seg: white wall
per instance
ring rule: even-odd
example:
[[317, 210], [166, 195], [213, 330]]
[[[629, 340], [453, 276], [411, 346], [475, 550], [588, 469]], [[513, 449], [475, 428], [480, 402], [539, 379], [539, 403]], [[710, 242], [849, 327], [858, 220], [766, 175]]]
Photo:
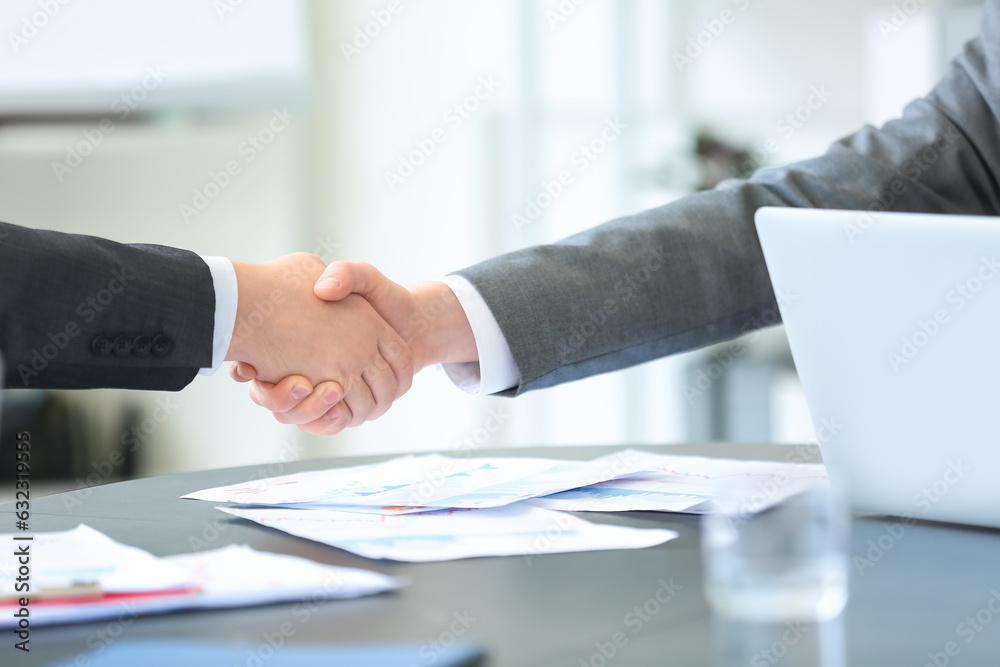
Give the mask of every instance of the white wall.
[[[266, 114], [217, 126], [161, 123], [153, 126], [123, 126], [107, 136], [101, 145], [61, 182], [54, 176], [51, 162], [64, 159], [66, 145], [76, 143], [87, 126], [0, 127], [0, 219], [29, 226], [100, 235], [126, 242], [151, 242], [185, 247], [206, 255], [220, 254], [255, 262], [308, 246], [301, 209], [301, 131], [293, 126], [260, 154], [204, 212], [185, 223], [178, 210], [181, 203], [191, 202], [193, 188], [203, 188], [212, 172], [231, 159], [245, 160], [236, 147], [267, 120]], [[180, 394], [127, 394], [123, 392], [86, 392], [77, 398], [99, 407], [129, 400], [152, 406], [166, 398], [177, 408], [140, 452], [145, 471], [160, 471], [229, 465], [233, 462], [263, 460], [273, 455], [284, 430], [262, 411], [249, 409], [244, 390], [222, 374], [209, 378], [200, 378]]]
[[[122, 126], [63, 181], [50, 168], [89, 125], [0, 125], [0, 219], [20, 224], [104, 235], [120, 240], [160, 242], [245, 260], [262, 260], [294, 250], [314, 250], [326, 259], [365, 259], [401, 283], [434, 277], [507, 250], [551, 239], [677, 197], [687, 188], [691, 131], [705, 127], [735, 142], [759, 145], [775, 133], [776, 122], [803, 102], [811, 86], [825, 86], [835, 94], [773, 157], [776, 162], [812, 155], [866, 120], [864, 12], [894, 3], [865, 0], [826, 3], [813, 0], [587, 1], [553, 28], [545, 12], [559, 8], [557, 0], [447, 0], [401, 1], [402, 11], [349, 63], [340, 48], [387, 3], [380, 0], [309, 2], [311, 89], [309, 103], [270, 147], [190, 225], [181, 219], [177, 208], [268, 119], [270, 112], [220, 116], [164, 115], [150, 124]], [[678, 358], [512, 400], [466, 396], [430, 370], [417, 377], [413, 389], [382, 420], [332, 438], [299, 437], [296, 430], [278, 425], [244, 398], [245, 389], [223, 376], [200, 378], [174, 398], [179, 408], [142, 449], [143, 473], [251, 463], [287, 456], [454, 448], [470, 437], [483, 446], [676, 441], [685, 439]], [[533, 224], [519, 232], [510, 220], [578, 147], [614, 115], [625, 115], [631, 128]], [[447, 141], [394, 192], [383, 174], [437, 126], [447, 129]], [[737, 17], [690, 66], [679, 72], [671, 56], [725, 8]], [[460, 127], [449, 126], [444, 116], [449, 107], [474, 92], [482, 75], [503, 83]], [[118, 392], [96, 392], [85, 399], [103, 407], [126, 399]], [[148, 405], [164, 397], [142, 395]]]

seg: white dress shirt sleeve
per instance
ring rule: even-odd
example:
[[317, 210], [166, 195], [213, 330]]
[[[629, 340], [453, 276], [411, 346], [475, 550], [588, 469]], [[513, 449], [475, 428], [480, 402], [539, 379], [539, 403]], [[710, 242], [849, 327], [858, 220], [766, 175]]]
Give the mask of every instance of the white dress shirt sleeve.
[[214, 323], [212, 364], [210, 368], [200, 368], [199, 375], [210, 375], [216, 372], [223, 362], [231, 341], [235, 325], [238, 301], [238, 285], [234, 268], [230, 260], [224, 257], [206, 256], [202, 258], [210, 269], [214, 285], [216, 309]]
[[477, 347], [479, 362], [448, 363], [441, 366], [452, 382], [468, 393], [480, 395], [493, 394], [517, 386], [520, 381], [519, 374], [508, 344], [496, 320], [480, 294], [470, 282], [458, 275], [449, 275], [441, 280], [454, 292], [470, 323]]

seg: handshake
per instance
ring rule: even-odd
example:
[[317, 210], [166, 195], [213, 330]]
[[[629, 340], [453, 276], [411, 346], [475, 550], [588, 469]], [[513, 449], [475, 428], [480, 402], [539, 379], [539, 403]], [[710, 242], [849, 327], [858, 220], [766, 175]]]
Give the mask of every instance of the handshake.
[[451, 289], [442, 282], [426, 282], [406, 288], [391, 281], [369, 264], [338, 261], [327, 266], [315, 255], [298, 252], [260, 265], [234, 262], [239, 295], [232, 339], [226, 356], [233, 380], [251, 383], [250, 396], [255, 403], [272, 411], [279, 422], [294, 424], [307, 433], [330, 435], [380, 417], [411, 385], [413, 374], [431, 364], [478, 361], [475, 339], [465, 313]]

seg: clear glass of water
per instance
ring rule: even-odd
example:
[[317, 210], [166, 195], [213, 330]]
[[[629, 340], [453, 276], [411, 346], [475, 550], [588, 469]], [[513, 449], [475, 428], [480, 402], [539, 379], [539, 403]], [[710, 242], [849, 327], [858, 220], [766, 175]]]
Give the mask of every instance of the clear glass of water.
[[705, 572], [705, 594], [714, 613], [718, 664], [775, 664], [774, 659], [781, 659], [783, 665], [843, 665], [843, 639], [841, 615], [848, 600], [848, 567], [849, 513], [843, 500], [825, 484], [786, 499], [775, 507], [755, 513], [745, 505], [746, 494], [735, 494], [719, 502], [719, 510], [704, 517], [702, 537]]

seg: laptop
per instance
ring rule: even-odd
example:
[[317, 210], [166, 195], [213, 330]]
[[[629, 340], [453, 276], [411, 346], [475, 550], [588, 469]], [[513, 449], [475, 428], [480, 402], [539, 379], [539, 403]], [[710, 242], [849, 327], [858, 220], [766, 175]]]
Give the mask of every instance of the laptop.
[[922, 214], [887, 213], [766, 207], [756, 212], [756, 226], [772, 284], [783, 296], [778, 305], [832, 485], [845, 490], [854, 510], [912, 518], [1000, 527], [1000, 218]]

